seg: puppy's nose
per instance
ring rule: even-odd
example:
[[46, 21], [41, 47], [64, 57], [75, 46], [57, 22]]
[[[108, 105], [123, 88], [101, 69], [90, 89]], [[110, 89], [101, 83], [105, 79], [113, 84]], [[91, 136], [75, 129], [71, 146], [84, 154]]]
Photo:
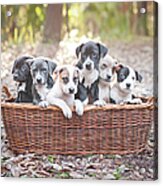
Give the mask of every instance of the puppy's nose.
[[87, 63], [86, 65], [86, 69], [89, 70], [91, 70], [91, 63]]
[[126, 83], [126, 87], [129, 88], [130, 88], [131, 84], [130, 83]]
[[37, 83], [41, 83], [41, 78], [37, 78]]
[[75, 90], [73, 90], [75, 89], [71, 87], [70, 89], [69, 87], [69, 93], [72, 94], [73, 94]]
[[14, 74], [13, 77], [14, 80], [17, 80], [18, 78], [18, 74]]
[[111, 78], [111, 76], [109, 75], [107, 75], [107, 79], [110, 80]]

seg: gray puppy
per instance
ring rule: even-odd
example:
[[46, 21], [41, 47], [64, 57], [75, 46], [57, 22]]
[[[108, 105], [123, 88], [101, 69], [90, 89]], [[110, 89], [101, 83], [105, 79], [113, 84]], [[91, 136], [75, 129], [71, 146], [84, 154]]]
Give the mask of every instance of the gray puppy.
[[31, 61], [30, 68], [31, 66], [31, 74], [33, 82], [32, 88], [33, 100], [33, 104], [38, 105], [42, 107], [47, 107], [46, 96], [51, 88], [53, 87], [54, 82], [52, 76], [52, 74], [56, 67], [57, 66], [56, 63], [48, 59], [40, 57], [39, 57], [32, 60]]

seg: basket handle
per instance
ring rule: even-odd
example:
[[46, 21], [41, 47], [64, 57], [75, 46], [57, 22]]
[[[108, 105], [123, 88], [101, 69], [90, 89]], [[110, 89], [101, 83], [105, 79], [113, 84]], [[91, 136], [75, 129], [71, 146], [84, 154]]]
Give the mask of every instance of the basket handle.
[[6, 102], [11, 102], [15, 100], [15, 98], [14, 98], [6, 85], [3, 85], [2, 89], [5, 93], [7, 97]]
[[157, 109], [158, 105], [157, 106], [157, 101], [158, 101], [156, 97], [152, 96], [148, 98], [147, 103], [151, 105], [151, 109]]

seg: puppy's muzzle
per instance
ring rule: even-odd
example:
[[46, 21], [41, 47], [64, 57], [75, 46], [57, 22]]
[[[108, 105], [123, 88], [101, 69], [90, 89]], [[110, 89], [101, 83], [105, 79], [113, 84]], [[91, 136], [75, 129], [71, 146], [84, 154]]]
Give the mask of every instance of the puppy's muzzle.
[[37, 83], [40, 84], [42, 83], [42, 81], [41, 77], [40, 77], [36, 79]]
[[89, 61], [86, 65], [86, 69], [89, 70], [93, 69], [92, 68], [92, 65]]
[[107, 75], [107, 81], [110, 82], [111, 80], [111, 76], [109, 75]]
[[75, 92], [75, 89], [71, 87], [70, 89], [69, 87], [69, 93], [72, 94]]
[[131, 85], [130, 83], [126, 83], [126, 88], [129, 89], [130, 89]]
[[14, 74], [13, 77], [13, 78], [16, 82], [18, 79], [18, 74]]

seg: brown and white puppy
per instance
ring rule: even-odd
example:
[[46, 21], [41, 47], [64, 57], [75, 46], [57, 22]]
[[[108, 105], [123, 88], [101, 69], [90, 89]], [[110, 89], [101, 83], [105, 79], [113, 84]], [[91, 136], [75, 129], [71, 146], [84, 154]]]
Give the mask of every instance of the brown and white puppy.
[[133, 104], [138, 104], [142, 103], [141, 99], [137, 98], [134, 97], [133, 92], [135, 85], [136, 81], [141, 82], [142, 80], [142, 76], [136, 71], [132, 68], [128, 66], [121, 64], [120, 64], [116, 66], [117, 80], [116, 82], [111, 89], [111, 99], [113, 103], [120, 104], [128, 103]]
[[56, 76], [55, 79], [55, 83], [52, 88], [48, 94], [46, 99], [49, 105], [53, 105], [58, 107], [61, 108], [63, 113], [66, 118], [70, 119], [72, 116], [72, 108], [75, 107], [75, 109], [76, 113], [80, 116], [83, 115], [83, 105], [81, 101], [77, 99], [75, 101], [75, 95], [77, 92], [77, 88], [80, 76], [80, 71], [77, 67], [70, 65], [64, 65], [62, 66], [58, 66], [56, 70], [55, 71]]
[[103, 59], [100, 60], [99, 67], [99, 81], [98, 85], [99, 91], [99, 100], [94, 103], [95, 105], [99, 106], [103, 106], [110, 102], [110, 90], [113, 85], [114, 84], [116, 80], [116, 76], [115, 67], [117, 64], [117, 59], [112, 58], [110, 55], [106, 55]]

